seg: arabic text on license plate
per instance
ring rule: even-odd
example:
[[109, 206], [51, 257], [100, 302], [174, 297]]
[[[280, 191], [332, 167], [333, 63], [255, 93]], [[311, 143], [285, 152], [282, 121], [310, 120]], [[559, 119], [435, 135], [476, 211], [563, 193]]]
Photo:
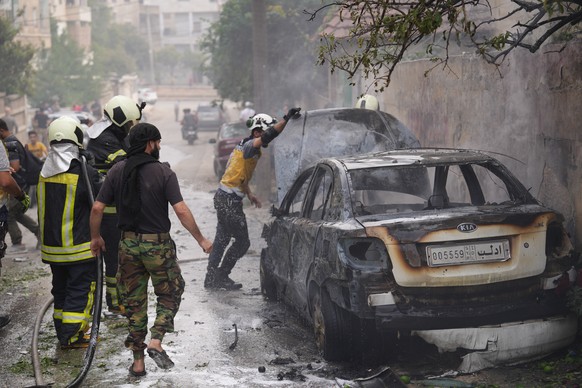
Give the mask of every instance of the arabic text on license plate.
[[461, 264], [480, 263], [496, 261], [504, 261], [510, 258], [509, 240], [499, 240], [470, 244], [460, 244], [450, 245], [428, 246], [426, 250], [428, 265], [432, 267]]

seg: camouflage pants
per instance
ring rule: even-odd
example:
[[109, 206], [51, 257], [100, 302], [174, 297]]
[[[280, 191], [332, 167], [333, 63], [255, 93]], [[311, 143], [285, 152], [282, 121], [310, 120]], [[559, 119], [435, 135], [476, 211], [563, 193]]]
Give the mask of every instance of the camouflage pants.
[[147, 290], [150, 277], [157, 297], [156, 310], [156, 318], [154, 324], [151, 328], [151, 338], [162, 340], [166, 332], [174, 332], [174, 318], [179, 308], [185, 284], [176, 257], [175, 243], [169, 238], [158, 241], [146, 240], [139, 238], [124, 238], [120, 240], [119, 251], [119, 269], [117, 275], [118, 288], [120, 292], [121, 301], [126, 310], [126, 315], [129, 320], [129, 333], [124, 345], [134, 351], [139, 351], [146, 348], [145, 340], [147, 333], [148, 316], [147, 312], [148, 294]]

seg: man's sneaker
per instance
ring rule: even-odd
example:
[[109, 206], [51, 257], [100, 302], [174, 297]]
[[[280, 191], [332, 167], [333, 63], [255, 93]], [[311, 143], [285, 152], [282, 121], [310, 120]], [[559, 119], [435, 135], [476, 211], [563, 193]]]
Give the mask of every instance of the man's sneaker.
[[13, 244], [13, 245], [7, 248], [6, 250], [6, 254], [12, 254], [27, 253], [28, 251], [25, 244]]
[[4, 315], [0, 316], [0, 328], [1, 328], [7, 325], [10, 321], [10, 317], [7, 315]]

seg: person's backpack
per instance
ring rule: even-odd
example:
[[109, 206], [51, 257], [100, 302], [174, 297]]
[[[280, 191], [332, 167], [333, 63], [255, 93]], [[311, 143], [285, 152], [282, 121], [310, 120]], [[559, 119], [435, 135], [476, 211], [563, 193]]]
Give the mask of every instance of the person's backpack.
[[10, 141], [5, 143], [6, 147], [9, 152], [17, 152], [19, 155], [21, 170], [16, 174], [29, 186], [37, 185], [39, 180], [39, 176], [44, 162], [41, 160], [32, 153], [18, 141]]

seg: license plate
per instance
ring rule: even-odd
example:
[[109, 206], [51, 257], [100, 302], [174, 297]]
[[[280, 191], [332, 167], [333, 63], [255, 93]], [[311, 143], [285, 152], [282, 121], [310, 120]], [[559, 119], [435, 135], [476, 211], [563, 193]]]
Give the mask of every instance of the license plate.
[[455, 244], [432, 246], [426, 246], [426, 252], [428, 265], [432, 267], [467, 264], [492, 262], [499, 261], [506, 261], [511, 257], [510, 253], [509, 240], [498, 240], [496, 241], [491, 241], [467, 244]]

